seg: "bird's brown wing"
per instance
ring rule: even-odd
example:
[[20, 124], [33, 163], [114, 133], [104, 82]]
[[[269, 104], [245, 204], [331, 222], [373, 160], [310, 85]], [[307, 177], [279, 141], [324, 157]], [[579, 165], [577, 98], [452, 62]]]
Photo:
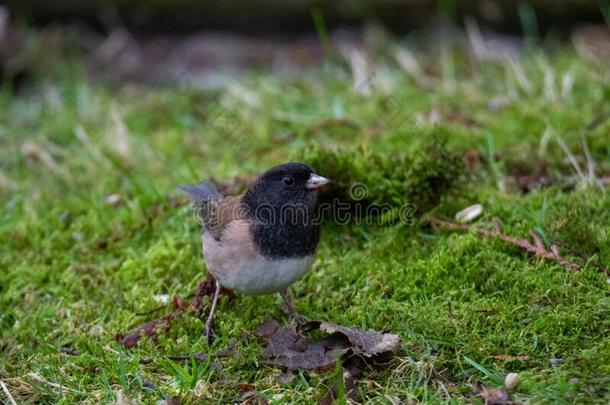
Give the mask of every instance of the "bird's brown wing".
[[212, 202], [208, 204], [207, 209], [208, 211], [206, 216], [205, 225], [206, 229], [216, 240], [220, 240], [223, 231], [228, 224], [233, 221], [247, 218], [247, 216], [240, 196], [229, 196], [217, 201]]

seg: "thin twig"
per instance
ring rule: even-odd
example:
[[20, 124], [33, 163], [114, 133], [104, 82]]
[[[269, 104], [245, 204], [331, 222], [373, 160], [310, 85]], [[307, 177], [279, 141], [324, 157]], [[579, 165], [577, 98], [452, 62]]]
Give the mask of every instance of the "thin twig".
[[592, 258], [589, 258], [584, 255], [568, 245], [568, 244], [560, 240], [554, 240], [553, 243], [564, 248], [573, 255], [577, 257], [586, 262], [590, 263], [596, 267], [602, 272], [606, 271], [602, 264], [599, 261]]
[[8, 400], [11, 405], [17, 405], [14, 399], [9, 391], [7, 386], [5, 385], [4, 381], [0, 380], [0, 385], [6, 396]]
[[[484, 237], [498, 239], [511, 244], [520, 248], [539, 257], [555, 261], [559, 263], [568, 269], [574, 271], [579, 271], [584, 267], [568, 260], [561, 256], [558, 245], [554, 242], [551, 246], [550, 251], [546, 248], [538, 236], [533, 232], [530, 233], [533, 243], [529, 240], [525, 239], [520, 239], [503, 234], [497, 230], [491, 231], [481, 228], [472, 228], [465, 224], [459, 224], [442, 220], [437, 218], [427, 218], [427, 220], [432, 226], [451, 230], [468, 231], [472, 231], [478, 235]], [[602, 268], [599, 270], [606, 274], [610, 275], [610, 270]]]
[[33, 372], [31, 372], [27, 374], [27, 375], [34, 380], [43, 383], [60, 390], [60, 392], [63, 392], [63, 390], [69, 391], [75, 393], [81, 394], [85, 394], [85, 392], [73, 389], [66, 386], [48, 381], [38, 374]]

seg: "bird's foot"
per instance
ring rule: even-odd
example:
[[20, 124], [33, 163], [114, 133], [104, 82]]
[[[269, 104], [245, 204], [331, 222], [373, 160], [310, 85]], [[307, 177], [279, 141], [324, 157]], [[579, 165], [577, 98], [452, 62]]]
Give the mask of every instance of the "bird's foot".
[[212, 324], [212, 322], [206, 322], [204, 329], [204, 334], [206, 342], [209, 346], [212, 342], [212, 339], [215, 334], [214, 331]]
[[216, 309], [219, 296], [220, 295], [221, 287], [220, 283], [215, 279], [215, 291], [213, 296], [211, 309], [205, 324], [204, 331], [204, 335], [206, 339], [206, 343], [209, 345], [211, 342], [211, 338], [213, 335], [213, 329], [212, 327], [214, 314]]
[[298, 312], [294, 306], [292, 298], [287, 290], [280, 293], [283, 299], [284, 303], [282, 309], [286, 315], [287, 315], [298, 325], [303, 325], [305, 322], [302, 316]]

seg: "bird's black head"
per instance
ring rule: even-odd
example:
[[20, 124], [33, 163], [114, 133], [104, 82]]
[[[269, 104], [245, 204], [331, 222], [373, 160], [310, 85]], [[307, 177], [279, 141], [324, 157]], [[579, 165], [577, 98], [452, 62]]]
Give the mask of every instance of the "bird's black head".
[[242, 200], [249, 215], [254, 221], [251, 231], [254, 242], [263, 255], [272, 258], [302, 257], [314, 253], [318, 244], [320, 224], [315, 217], [315, 212], [318, 188], [326, 184], [329, 180], [316, 174], [310, 166], [302, 163], [287, 163], [268, 170], [259, 177], [246, 193]]
[[250, 211], [255, 210], [264, 213], [265, 209], [277, 211], [288, 210], [295, 208], [300, 209], [314, 210], [317, 198], [317, 189], [330, 181], [316, 174], [311, 167], [303, 163], [287, 163], [272, 168], [263, 173], [249, 189], [243, 199]]

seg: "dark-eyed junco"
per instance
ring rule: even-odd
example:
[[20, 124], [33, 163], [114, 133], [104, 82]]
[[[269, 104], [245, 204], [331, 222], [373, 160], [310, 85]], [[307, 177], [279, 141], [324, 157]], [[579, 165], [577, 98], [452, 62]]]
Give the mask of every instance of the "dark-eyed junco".
[[288, 314], [298, 323], [301, 319], [293, 306], [287, 288], [307, 272], [314, 259], [319, 240], [320, 226], [315, 214], [318, 188], [328, 183], [328, 179], [316, 174], [310, 166], [302, 163], [287, 163], [272, 168], [260, 175], [243, 195], [223, 197], [211, 183], [202, 183], [190, 186], [179, 186], [182, 190], [188, 193], [198, 208], [203, 222], [202, 236], [204, 257], [209, 272], [215, 277], [216, 283], [212, 306], [205, 327], [205, 335], [209, 338], [212, 321], [221, 287], [252, 295], [279, 292], [285, 302]]

